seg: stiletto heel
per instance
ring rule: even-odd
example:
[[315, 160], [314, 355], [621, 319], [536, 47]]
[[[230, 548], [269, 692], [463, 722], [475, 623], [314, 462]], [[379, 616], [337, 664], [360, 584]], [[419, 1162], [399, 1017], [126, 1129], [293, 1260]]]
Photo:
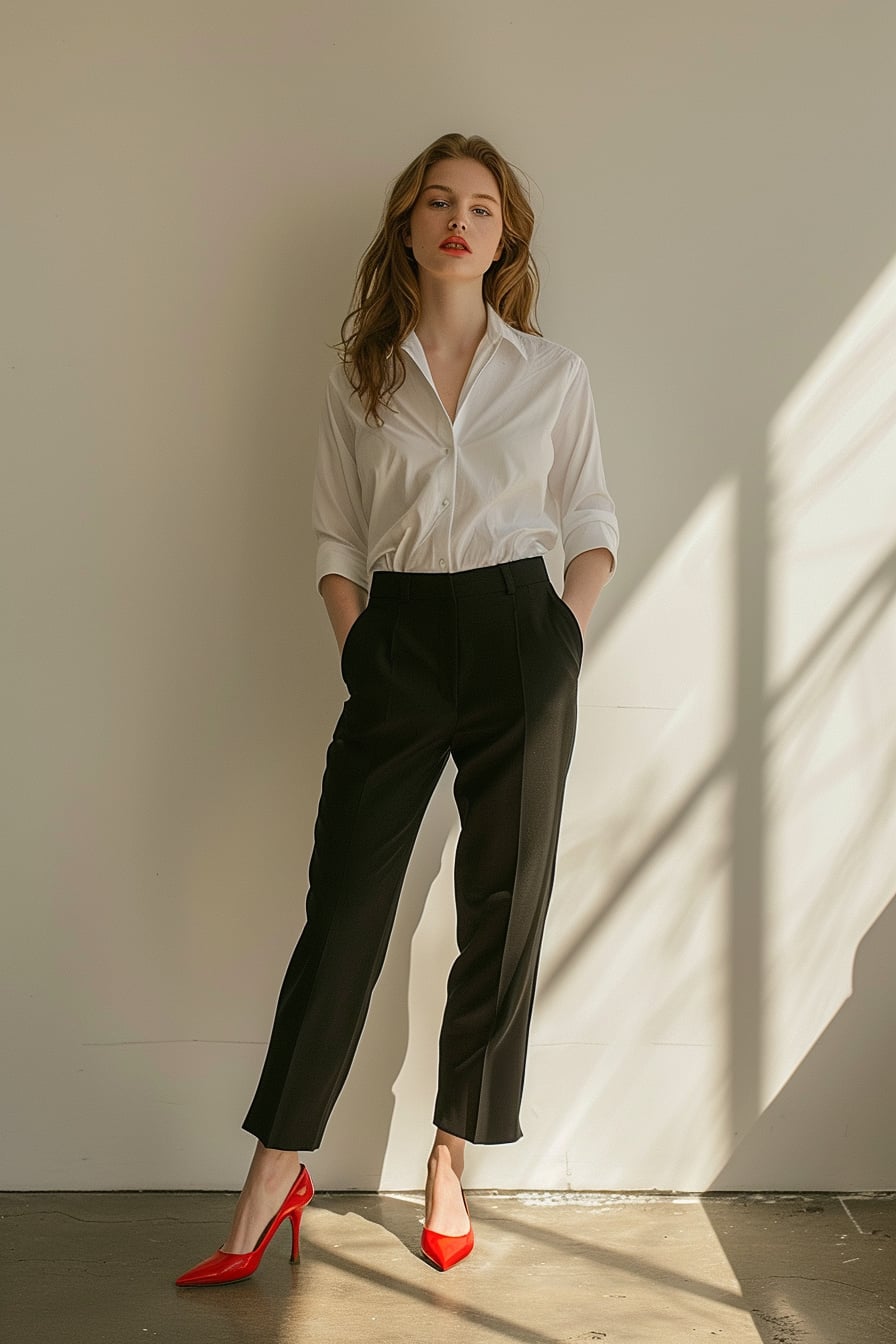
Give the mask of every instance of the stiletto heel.
[[219, 1249], [175, 1280], [176, 1285], [195, 1286], [235, 1282], [249, 1277], [258, 1267], [265, 1251], [281, 1222], [288, 1217], [292, 1224], [292, 1248], [291, 1263], [299, 1261], [299, 1232], [302, 1211], [314, 1194], [313, 1184], [306, 1167], [302, 1164], [298, 1175], [278, 1210], [266, 1226], [253, 1250], [242, 1254], [226, 1253]]
[[297, 1210], [293, 1210], [289, 1215], [292, 1223], [292, 1246], [291, 1263], [299, 1263], [300, 1257], [299, 1236], [301, 1216], [301, 1209]]
[[[473, 1248], [474, 1240], [472, 1221], [467, 1233], [457, 1236], [450, 1236], [433, 1232], [424, 1225], [421, 1237], [421, 1248], [424, 1256], [440, 1270], [447, 1270], [467, 1256]], [[462, 1197], [469, 1218], [469, 1212], [465, 1194], [461, 1188]]]

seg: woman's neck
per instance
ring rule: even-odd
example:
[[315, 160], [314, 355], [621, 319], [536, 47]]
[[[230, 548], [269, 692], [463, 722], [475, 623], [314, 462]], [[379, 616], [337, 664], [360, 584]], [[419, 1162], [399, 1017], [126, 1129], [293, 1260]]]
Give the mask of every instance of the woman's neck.
[[461, 355], [477, 347], [485, 334], [488, 320], [485, 302], [480, 292], [469, 294], [454, 285], [430, 296], [423, 292], [420, 318], [415, 329], [417, 336], [425, 350], [443, 358]]

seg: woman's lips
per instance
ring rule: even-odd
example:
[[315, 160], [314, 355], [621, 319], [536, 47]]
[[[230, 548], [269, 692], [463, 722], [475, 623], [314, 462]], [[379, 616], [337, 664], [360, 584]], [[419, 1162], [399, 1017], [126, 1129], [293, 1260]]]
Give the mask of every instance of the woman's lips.
[[447, 252], [456, 253], [459, 255], [469, 255], [471, 251], [467, 248], [459, 245], [444, 243], [440, 245], [440, 249]]

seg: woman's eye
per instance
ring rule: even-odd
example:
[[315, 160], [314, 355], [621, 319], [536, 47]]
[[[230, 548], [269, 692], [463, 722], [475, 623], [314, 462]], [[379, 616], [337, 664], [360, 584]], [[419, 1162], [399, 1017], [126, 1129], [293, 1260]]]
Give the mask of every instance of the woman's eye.
[[[432, 205], [437, 205], [448, 204], [444, 200], [434, 199], [429, 203]], [[485, 207], [474, 207], [474, 209], [482, 210], [484, 214], [489, 215], [490, 211]]]

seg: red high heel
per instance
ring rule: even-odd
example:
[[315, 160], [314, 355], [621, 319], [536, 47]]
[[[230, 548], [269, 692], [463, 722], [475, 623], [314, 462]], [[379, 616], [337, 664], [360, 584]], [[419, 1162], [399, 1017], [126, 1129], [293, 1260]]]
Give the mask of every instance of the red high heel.
[[[440, 1270], [447, 1270], [469, 1255], [474, 1245], [472, 1222], [467, 1233], [457, 1236], [451, 1236], [434, 1232], [424, 1225], [421, 1236], [421, 1248], [424, 1256]], [[465, 1194], [461, 1188], [462, 1197], [469, 1217], [469, 1212]]]
[[314, 1194], [313, 1184], [306, 1167], [302, 1164], [298, 1175], [279, 1208], [262, 1233], [254, 1249], [242, 1254], [226, 1253], [219, 1249], [175, 1280], [176, 1285], [192, 1286], [235, 1282], [249, 1277], [257, 1269], [264, 1252], [284, 1218], [289, 1217], [292, 1223], [292, 1245], [291, 1264], [299, 1261], [299, 1230], [302, 1211]]

